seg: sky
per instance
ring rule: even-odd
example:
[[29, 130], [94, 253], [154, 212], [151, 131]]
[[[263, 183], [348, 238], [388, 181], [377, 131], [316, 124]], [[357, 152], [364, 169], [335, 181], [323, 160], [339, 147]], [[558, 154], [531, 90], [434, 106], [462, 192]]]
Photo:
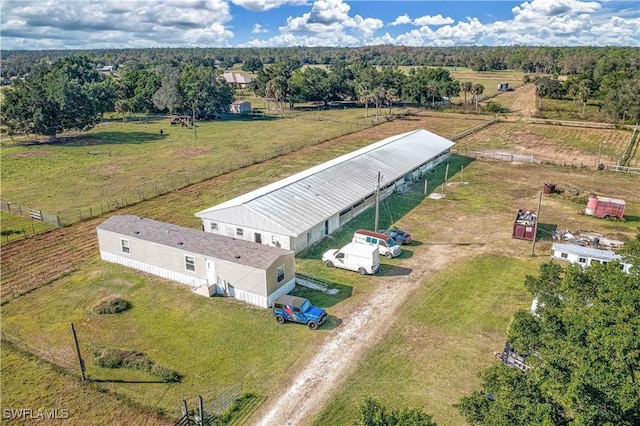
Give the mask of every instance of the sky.
[[640, 46], [640, 0], [630, 1], [531, 0], [527, 1], [471, 1], [316, 0], [40, 0], [0, 0], [0, 49], [69, 49], [175, 47], [277, 47], [310, 46], [354, 47], [371, 45], [442, 46]]

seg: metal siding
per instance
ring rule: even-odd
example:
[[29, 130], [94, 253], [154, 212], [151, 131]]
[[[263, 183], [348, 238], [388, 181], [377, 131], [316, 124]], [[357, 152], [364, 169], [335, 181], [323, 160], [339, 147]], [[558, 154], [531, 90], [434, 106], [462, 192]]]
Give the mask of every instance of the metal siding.
[[283, 295], [287, 294], [294, 289], [295, 285], [295, 277], [277, 290], [269, 295], [267, 299], [267, 307], [272, 307], [275, 300], [279, 297]]
[[433, 161], [434, 167], [448, 157], [448, 150], [454, 145], [451, 141], [424, 130], [418, 130], [389, 138], [341, 157], [219, 205], [198, 213], [199, 217], [241, 224], [259, 229], [272, 230], [274, 226], [281, 226], [293, 236], [301, 237], [310, 229], [327, 218], [345, 209], [374, 192], [378, 171], [383, 175], [382, 185], [404, 178], [405, 174], [426, 163]]
[[[149, 268], [158, 268], [161, 270], [173, 271], [180, 276], [191, 277], [196, 280], [206, 279], [206, 266], [203, 258], [197, 254], [170, 247], [165, 246], [112, 232], [103, 230], [98, 230], [100, 252], [108, 252], [124, 259], [129, 259], [132, 263], [148, 265]], [[185, 255], [194, 257], [196, 272], [187, 271], [185, 267]], [[129, 241], [130, 253], [126, 254], [122, 253], [120, 243], [121, 238]], [[184, 278], [179, 280], [179, 282], [185, 282]], [[141, 269], [139, 266], [134, 269]], [[166, 275], [159, 275], [166, 278]]]
[[249, 292], [259, 296], [267, 297], [266, 281], [265, 270], [258, 269], [246, 266], [222, 261], [216, 263], [216, 275], [221, 279], [232, 285], [236, 291], [240, 290], [244, 292]]
[[171, 280], [182, 283], [194, 288], [202, 285], [206, 285], [206, 279], [201, 279], [197, 277], [181, 273], [168, 269], [138, 261], [130, 257], [117, 255], [110, 252], [101, 250], [100, 253], [102, 259], [110, 262], [115, 263]]

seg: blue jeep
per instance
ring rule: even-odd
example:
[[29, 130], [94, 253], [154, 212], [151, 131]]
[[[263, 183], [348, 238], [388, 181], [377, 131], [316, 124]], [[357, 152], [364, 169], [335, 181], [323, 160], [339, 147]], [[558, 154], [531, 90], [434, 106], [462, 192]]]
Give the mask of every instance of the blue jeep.
[[285, 321], [289, 321], [307, 324], [310, 329], [315, 330], [326, 321], [327, 314], [325, 309], [317, 307], [311, 305], [309, 301], [305, 298], [287, 295], [282, 295], [274, 303], [273, 310], [273, 314], [278, 322], [282, 325]]

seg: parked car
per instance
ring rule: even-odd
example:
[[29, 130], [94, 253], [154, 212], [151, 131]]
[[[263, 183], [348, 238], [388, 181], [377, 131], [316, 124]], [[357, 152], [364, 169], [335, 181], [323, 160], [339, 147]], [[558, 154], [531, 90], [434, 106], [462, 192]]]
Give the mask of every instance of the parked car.
[[399, 243], [387, 234], [370, 231], [369, 230], [359, 229], [354, 234], [352, 240], [353, 243], [359, 243], [378, 247], [380, 255], [383, 255], [389, 259], [396, 257], [401, 254], [402, 250]]
[[325, 252], [322, 257], [322, 261], [329, 267], [336, 267], [356, 271], [362, 275], [369, 274], [374, 274], [378, 271], [380, 264], [380, 260], [379, 249], [377, 245], [361, 244], [352, 242], [339, 249], [332, 249]]
[[411, 243], [411, 235], [403, 230], [396, 228], [390, 228], [392, 229], [376, 231], [385, 234], [392, 238], [398, 243], [402, 245], [407, 245]]
[[310, 329], [315, 330], [326, 321], [327, 313], [325, 309], [311, 305], [309, 301], [305, 298], [288, 295], [282, 295], [274, 303], [273, 310], [273, 314], [278, 323], [282, 324], [286, 321], [289, 321], [307, 324]]

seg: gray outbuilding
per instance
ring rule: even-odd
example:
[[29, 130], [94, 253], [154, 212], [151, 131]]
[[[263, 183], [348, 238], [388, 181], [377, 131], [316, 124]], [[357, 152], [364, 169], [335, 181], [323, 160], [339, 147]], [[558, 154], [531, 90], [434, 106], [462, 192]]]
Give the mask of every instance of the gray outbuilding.
[[334, 231], [375, 203], [378, 172], [381, 176], [380, 191], [381, 199], [419, 179], [427, 172], [448, 159], [453, 142], [426, 130], [416, 130], [388, 138], [253, 191], [197, 213], [202, 222], [204, 231], [300, 252], [308, 248]]
[[97, 231], [100, 254], [103, 259], [185, 284], [195, 292], [204, 296], [221, 295], [232, 297], [265, 308], [270, 307], [278, 297], [291, 291], [295, 285], [295, 259], [293, 251], [258, 244], [240, 239], [236, 239], [131, 215], [117, 215], [109, 218], [97, 227]]

